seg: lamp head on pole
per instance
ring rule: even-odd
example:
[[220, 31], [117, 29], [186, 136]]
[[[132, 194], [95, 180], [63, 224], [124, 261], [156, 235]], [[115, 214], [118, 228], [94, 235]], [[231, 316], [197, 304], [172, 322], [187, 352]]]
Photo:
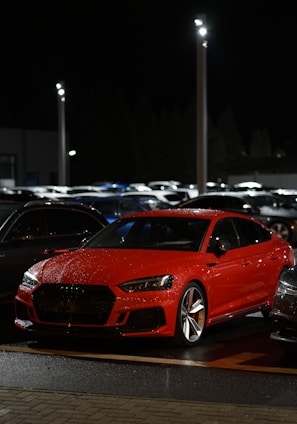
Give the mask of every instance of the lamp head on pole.
[[63, 86], [63, 83], [62, 82], [58, 82], [57, 84], [56, 82], [56, 86], [58, 97], [59, 97], [61, 102], [65, 102], [65, 90]]
[[205, 22], [205, 18], [197, 17], [194, 21], [195, 26], [197, 27], [197, 31], [198, 35], [202, 38], [202, 43], [203, 47], [207, 48], [207, 42], [205, 39], [205, 38], [207, 34], [207, 28]]

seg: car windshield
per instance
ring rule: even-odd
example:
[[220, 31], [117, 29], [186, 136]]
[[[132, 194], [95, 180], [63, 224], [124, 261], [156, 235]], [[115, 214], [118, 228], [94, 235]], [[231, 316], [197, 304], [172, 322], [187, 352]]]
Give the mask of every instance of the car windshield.
[[137, 249], [151, 249], [185, 251], [199, 251], [203, 240], [210, 222], [208, 219], [194, 219], [161, 217], [141, 217], [139, 218], [128, 218], [120, 219], [106, 227], [87, 243], [82, 247], [89, 248], [114, 248]]

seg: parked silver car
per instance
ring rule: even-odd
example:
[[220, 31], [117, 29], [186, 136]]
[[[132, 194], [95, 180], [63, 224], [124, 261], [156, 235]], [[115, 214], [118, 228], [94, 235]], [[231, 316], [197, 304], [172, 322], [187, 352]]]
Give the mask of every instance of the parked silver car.
[[297, 266], [290, 268], [282, 273], [279, 280], [274, 300], [272, 311], [270, 312], [271, 328], [270, 338], [280, 342], [285, 342], [297, 345]]

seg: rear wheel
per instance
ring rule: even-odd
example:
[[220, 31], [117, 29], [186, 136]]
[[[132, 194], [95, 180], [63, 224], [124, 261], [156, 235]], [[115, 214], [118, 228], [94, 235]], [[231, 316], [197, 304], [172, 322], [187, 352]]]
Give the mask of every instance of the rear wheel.
[[272, 230], [282, 238], [287, 241], [290, 241], [291, 232], [289, 227], [285, 222], [279, 221], [275, 221], [270, 225], [270, 229]]
[[180, 299], [177, 315], [176, 324], [176, 329], [174, 339], [175, 344], [182, 346], [194, 346], [198, 344], [205, 326], [206, 316], [206, 298], [204, 293], [200, 286], [196, 283], [192, 282], [187, 285], [184, 290]]

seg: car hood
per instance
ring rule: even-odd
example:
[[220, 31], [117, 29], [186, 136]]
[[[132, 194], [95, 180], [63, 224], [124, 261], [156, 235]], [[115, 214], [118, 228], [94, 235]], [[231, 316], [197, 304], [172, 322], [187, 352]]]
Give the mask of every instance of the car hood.
[[133, 279], [166, 274], [185, 273], [185, 270], [189, 270], [199, 265], [204, 257], [204, 264], [207, 255], [196, 252], [165, 251], [155, 250], [110, 249], [109, 249], [81, 249], [74, 252], [68, 253], [45, 260], [34, 265], [30, 268], [30, 272], [41, 282], [46, 283], [85, 284], [116, 285], [122, 282]]

